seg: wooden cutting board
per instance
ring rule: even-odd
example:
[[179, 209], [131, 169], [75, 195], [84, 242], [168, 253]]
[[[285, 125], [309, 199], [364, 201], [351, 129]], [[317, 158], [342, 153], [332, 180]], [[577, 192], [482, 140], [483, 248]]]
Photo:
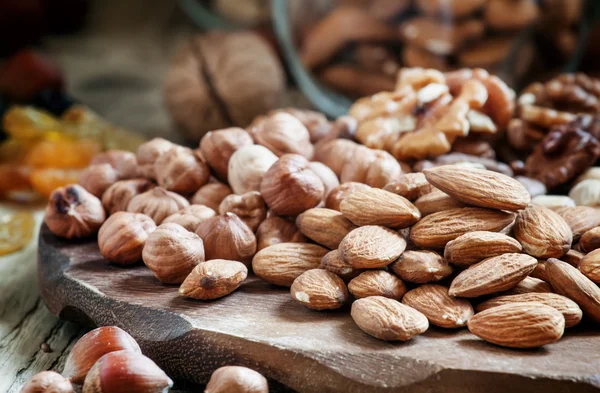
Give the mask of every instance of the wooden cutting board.
[[441, 392], [445, 393], [500, 392], [572, 392], [583, 393], [600, 391], [600, 332], [597, 326], [583, 325], [570, 330], [561, 341], [537, 350], [510, 350], [487, 344], [465, 330], [451, 331], [432, 328], [425, 334], [405, 343], [388, 343], [371, 338], [354, 325], [347, 309], [330, 312], [315, 312], [300, 306], [291, 299], [288, 290], [274, 287], [251, 276], [237, 292], [223, 299], [205, 302], [178, 297], [177, 286], [161, 285], [143, 265], [122, 269], [104, 261], [94, 240], [76, 242], [59, 240], [42, 225], [39, 248], [39, 275], [42, 296], [52, 313], [64, 318], [86, 323], [92, 326], [115, 325], [122, 327], [138, 340], [144, 353], [153, 359], [173, 378], [205, 384], [213, 370], [225, 364], [246, 365], [298, 392]]

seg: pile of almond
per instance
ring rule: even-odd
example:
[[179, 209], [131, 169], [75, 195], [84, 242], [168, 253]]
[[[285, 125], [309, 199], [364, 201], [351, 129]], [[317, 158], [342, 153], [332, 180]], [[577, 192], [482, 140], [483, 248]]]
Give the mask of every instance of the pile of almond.
[[600, 188], [584, 188], [587, 184], [600, 182], [600, 174], [594, 167], [585, 172], [571, 197], [546, 194], [546, 186], [536, 179], [515, 175], [512, 168], [494, 159], [493, 139], [502, 134], [513, 115], [516, 95], [500, 79], [482, 70], [463, 70], [447, 74], [433, 70], [405, 69], [400, 72], [397, 90], [357, 101], [349, 115], [330, 122], [320, 113], [291, 109], [281, 110], [259, 117], [247, 129], [231, 128], [209, 132], [195, 150], [157, 138], [142, 145], [136, 154], [113, 151], [97, 156], [78, 184], [55, 190], [48, 204], [46, 222], [52, 232], [65, 238], [80, 238], [97, 234], [101, 254], [111, 263], [130, 265], [142, 260], [161, 283], [179, 285], [179, 295], [204, 300], [226, 296], [239, 288], [250, 273], [276, 286], [288, 287], [294, 300], [311, 310], [349, 309], [358, 328], [381, 340], [407, 340], [428, 330], [430, 324], [445, 329], [467, 328], [474, 334], [493, 344], [518, 348], [538, 347], [555, 341], [584, 318], [600, 324], [600, 221]]

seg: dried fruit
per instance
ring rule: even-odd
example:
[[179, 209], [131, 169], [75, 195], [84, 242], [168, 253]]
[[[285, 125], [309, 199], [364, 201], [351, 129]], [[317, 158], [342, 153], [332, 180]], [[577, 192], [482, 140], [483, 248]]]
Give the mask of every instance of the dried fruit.
[[501, 233], [482, 231], [473, 231], [460, 236], [446, 244], [444, 252], [444, 257], [451, 263], [458, 266], [469, 266], [484, 259], [507, 253], [518, 253], [522, 251], [522, 246], [517, 240]]
[[80, 170], [59, 169], [51, 168], [45, 168], [41, 169], [36, 169], [32, 170], [29, 176], [29, 180], [33, 189], [38, 193], [47, 198], [49, 198], [55, 189], [77, 183], [79, 179], [81, 172]]
[[248, 271], [245, 265], [241, 262], [219, 259], [214, 259], [198, 264], [184, 280], [179, 289], [179, 294], [183, 296], [196, 299], [207, 300], [216, 299], [228, 295], [237, 289], [247, 277]]
[[547, 208], [540, 206], [531, 205], [527, 208], [519, 212], [513, 229], [515, 237], [522, 245], [524, 251], [533, 256], [540, 258], [562, 257], [571, 247], [573, 236], [569, 227], [559, 214]]
[[202, 238], [207, 260], [220, 259], [239, 261], [249, 266], [250, 262], [256, 251], [257, 244], [255, 235], [249, 227], [234, 213], [226, 213], [223, 215], [210, 218], [201, 222], [196, 229], [196, 233]]
[[422, 250], [420, 251], [405, 251], [391, 266], [392, 271], [405, 281], [416, 283], [425, 283], [439, 281], [451, 275], [453, 270], [445, 259], [435, 252]]
[[46, 168], [65, 169], [82, 168], [88, 165], [93, 157], [100, 152], [101, 146], [97, 141], [84, 139], [76, 140], [62, 138], [60, 139], [45, 139], [38, 142], [28, 151], [25, 161], [28, 166], [36, 168]]
[[447, 287], [435, 284], [425, 284], [407, 292], [402, 300], [403, 304], [411, 307], [419, 311], [425, 315], [431, 324], [444, 328], [457, 328], [465, 326], [474, 313], [473, 308], [469, 301], [463, 299], [459, 299], [449, 296]]
[[387, 266], [399, 257], [406, 248], [406, 241], [397, 233], [389, 229], [379, 226], [364, 226], [353, 230], [343, 239], [339, 246], [339, 249], [342, 259], [356, 268], [374, 268]]
[[28, 245], [31, 241], [36, 224], [33, 215], [28, 212], [17, 212], [19, 213], [8, 214], [0, 216], [0, 256], [12, 253], [19, 250]]
[[335, 274], [323, 269], [311, 269], [303, 273], [295, 279], [291, 286], [291, 294], [292, 298], [308, 308], [316, 310], [336, 309], [342, 307], [348, 299], [348, 291], [345, 284], [342, 279]]
[[298, 216], [296, 220], [296, 225], [302, 234], [319, 244], [323, 245], [331, 249], [337, 249], [343, 238], [351, 231], [357, 227], [338, 211], [324, 208], [313, 208], [306, 211]]
[[104, 258], [112, 262], [122, 265], [129, 265], [137, 262], [142, 259], [142, 252], [145, 243], [150, 233], [156, 229], [156, 225], [152, 219], [145, 215], [137, 213], [118, 212], [108, 218], [100, 228], [98, 234], [98, 245], [101, 253]]
[[348, 285], [348, 289], [353, 296], [358, 299], [373, 296], [381, 296], [400, 301], [406, 292], [408, 290], [401, 279], [383, 270], [370, 270], [362, 273], [350, 281]]
[[71, 185], [66, 187], [57, 189], [52, 193], [47, 205], [45, 221], [51, 232], [58, 236], [69, 239], [86, 237], [96, 233], [107, 217], [99, 199], [94, 196], [78, 185]]

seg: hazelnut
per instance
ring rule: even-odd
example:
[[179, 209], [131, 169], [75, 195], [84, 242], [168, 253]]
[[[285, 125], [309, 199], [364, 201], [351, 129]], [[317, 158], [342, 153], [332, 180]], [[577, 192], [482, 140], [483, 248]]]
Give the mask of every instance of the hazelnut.
[[181, 284], [193, 269], [197, 265], [205, 260], [205, 253], [202, 239], [196, 234], [188, 231], [180, 225], [173, 223], [167, 223], [161, 225], [153, 232], [148, 237], [142, 253], [142, 258], [147, 267], [150, 268], [158, 280], [167, 284]]
[[295, 279], [290, 288], [291, 295], [293, 299], [310, 309], [319, 310], [336, 309], [341, 307], [348, 301], [348, 291], [345, 284], [342, 279], [332, 272], [322, 269], [311, 269], [303, 273]]
[[108, 353], [102, 356], [93, 366], [85, 379], [83, 387], [83, 393], [116, 393], [120, 392], [143, 393], [162, 393], [167, 391], [173, 386], [173, 381], [150, 359], [140, 353], [123, 350]]
[[324, 194], [323, 193], [325, 199], [329, 195], [330, 191], [337, 187], [340, 183], [337, 177], [333, 171], [328, 167], [326, 165], [319, 162], [314, 161], [309, 163], [309, 168], [320, 178], [324, 185], [325, 189]]
[[307, 241], [306, 237], [302, 235], [294, 223], [277, 216], [272, 216], [265, 219], [258, 227], [256, 232], [257, 244], [257, 251], [272, 245], [281, 243], [292, 242], [303, 243]]
[[90, 163], [90, 165], [101, 164], [110, 164], [116, 171], [120, 179], [129, 179], [137, 177], [139, 175], [137, 159], [135, 154], [129, 151], [117, 150], [109, 150], [95, 156]]
[[219, 213], [223, 215], [228, 212], [235, 213], [254, 233], [260, 224], [266, 217], [266, 207], [263, 199], [261, 195], [258, 191], [253, 191], [240, 195], [230, 195], [224, 198], [219, 207]]
[[365, 184], [356, 182], [347, 182], [343, 183], [331, 190], [327, 196], [325, 203], [326, 208], [335, 210], [340, 211], [340, 205], [343, 200], [352, 193], [356, 191], [367, 190], [371, 188], [371, 187]]
[[147, 215], [153, 219], [157, 225], [160, 225], [165, 218], [179, 211], [184, 208], [189, 206], [189, 202], [183, 197], [173, 192], [168, 191], [161, 187], [155, 187], [155, 188], [133, 197], [127, 207], [127, 212], [142, 213]]
[[259, 373], [246, 367], [236, 366], [226, 366], [218, 369], [213, 373], [205, 389], [205, 393], [268, 393], [269, 391], [267, 380]]
[[197, 265], [183, 282], [179, 289], [179, 294], [191, 298], [203, 300], [207, 300], [216, 299], [228, 295], [237, 289], [247, 277], [248, 271], [247, 267], [240, 262], [219, 259], [215, 259]]
[[216, 216], [216, 212], [212, 209], [203, 205], [191, 205], [173, 214], [164, 219], [162, 223], [175, 223], [181, 225], [190, 232], [194, 232], [198, 225], [203, 221]]
[[119, 211], [126, 211], [128, 205], [132, 198], [153, 188], [154, 184], [150, 181], [146, 179], [133, 179], [131, 180], [125, 180], [119, 181], [113, 184], [106, 190], [102, 196], [102, 204], [108, 214], [113, 214]]
[[291, 153], [301, 155], [308, 159], [312, 158], [314, 148], [310, 141], [310, 135], [307, 129], [300, 120], [290, 114], [282, 112], [278, 112], [268, 117], [255, 126], [251, 128], [250, 132], [255, 142], [266, 147], [278, 156]]
[[120, 179], [117, 172], [110, 164], [104, 163], [106, 164], [97, 164], [91, 165], [82, 171], [79, 178], [79, 184], [96, 197], [101, 198], [106, 190], [112, 185]]
[[194, 195], [191, 199], [191, 204], [204, 205], [218, 212], [219, 206], [224, 198], [229, 195], [232, 194], [232, 190], [225, 184], [216, 182], [218, 183], [210, 183], [200, 188]]
[[575, 185], [569, 192], [569, 197], [574, 201], [576, 205], [581, 206], [581, 205], [586, 206], [596, 207], [600, 206], [600, 180], [593, 179], [589, 178], [582, 181]]
[[63, 375], [71, 380], [74, 384], [82, 384], [93, 365], [105, 354], [116, 351], [125, 350], [141, 354], [141, 350], [135, 339], [123, 330], [115, 326], [106, 326], [97, 328], [87, 333], [77, 341], [67, 358], [63, 372]]
[[293, 116], [301, 122], [307, 129], [310, 135], [310, 142], [315, 143], [329, 135], [332, 125], [327, 119], [325, 115], [319, 112], [310, 110], [293, 108], [284, 108], [277, 111], [287, 113]]
[[78, 185], [67, 185], [69, 186], [59, 188], [53, 191], [47, 204], [46, 211], [45, 221], [51, 232], [58, 236], [70, 239], [73, 238], [81, 238], [95, 234], [106, 219], [106, 214], [99, 199]]
[[236, 194], [243, 194], [250, 191], [259, 191], [261, 182], [265, 174], [268, 170], [277, 160], [277, 156], [265, 147], [257, 145], [243, 147], [234, 152], [229, 161], [228, 170], [228, 180], [231, 187]]
[[320, 143], [315, 146], [315, 151], [314, 160], [321, 162], [330, 168], [340, 178], [343, 170], [347, 163], [354, 158], [355, 151], [360, 145], [352, 141], [344, 139], [333, 139], [335, 140], [325, 141]]
[[162, 138], [155, 138], [142, 144], [138, 148], [136, 156], [139, 170], [141, 176], [151, 179], [155, 179], [154, 164], [159, 157], [175, 146], [173, 143]]
[[374, 150], [360, 144], [358, 147], [354, 149], [352, 159], [348, 160], [347, 164], [343, 168], [340, 178], [341, 183], [354, 182], [366, 183], [367, 173], [370, 167], [377, 159], [377, 155]]
[[70, 380], [53, 371], [44, 371], [37, 374], [28, 382], [21, 389], [20, 393], [73, 393], [73, 387]]
[[235, 151], [244, 146], [252, 145], [253, 141], [250, 135], [242, 128], [233, 127], [231, 128], [208, 132], [200, 141], [200, 150], [204, 158], [208, 164], [213, 170], [218, 178], [223, 181], [227, 181], [228, 175], [228, 164], [231, 157]]
[[196, 191], [208, 182], [210, 175], [210, 171], [207, 165], [199, 160], [194, 154], [192, 150], [184, 147], [176, 146], [163, 154], [156, 160], [154, 170], [158, 184], [162, 187], [168, 190], [183, 194], [190, 194]]
[[260, 188], [261, 193], [265, 201], [272, 211], [278, 215], [291, 216], [295, 216], [306, 210], [316, 206], [320, 202], [323, 197], [325, 189], [322, 181], [313, 171], [309, 169], [309, 162], [304, 157], [294, 154], [287, 154], [278, 159], [265, 174], [262, 180]]
[[101, 253], [104, 258], [112, 262], [122, 265], [127, 265], [135, 263], [141, 260], [143, 247], [149, 234], [156, 229], [156, 225], [152, 219], [144, 214], [123, 212], [118, 212], [108, 218], [100, 228], [98, 235], [98, 245]]
[[372, 187], [378, 188], [382, 188], [389, 183], [399, 179], [403, 173], [401, 166], [393, 156], [382, 150], [375, 150], [375, 160], [371, 164], [367, 171], [365, 181], [366, 184]]
[[240, 261], [248, 266], [256, 251], [256, 237], [252, 231], [236, 214], [228, 212], [221, 216], [214, 217], [204, 221], [197, 227], [196, 232], [202, 239], [204, 243], [207, 260], [218, 259], [222, 259]]

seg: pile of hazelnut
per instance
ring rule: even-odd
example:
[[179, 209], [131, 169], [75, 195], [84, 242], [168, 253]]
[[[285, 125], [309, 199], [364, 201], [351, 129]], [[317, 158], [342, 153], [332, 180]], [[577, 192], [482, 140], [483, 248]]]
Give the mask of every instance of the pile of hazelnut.
[[[150, 359], [143, 355], [139, 346], [133, 337], [123, 330], [114, 326], [96, 328], [82, 336], [74, 346], [66, 361], [62, 375], [53, 371], [44, 371], [35, 375], [22, 389], [20, 393], [72, 393], [76, 391], [73, 385], [80, 386], [83, 393], [116, 393], [120, 392], [137, 393], [166, 393], [173, 385], [173, 381]], [[256, 371], [241, 366], [224, 366], [215, 371], [206, 387], [205, 393], [269, 393], [267, 380]]]

